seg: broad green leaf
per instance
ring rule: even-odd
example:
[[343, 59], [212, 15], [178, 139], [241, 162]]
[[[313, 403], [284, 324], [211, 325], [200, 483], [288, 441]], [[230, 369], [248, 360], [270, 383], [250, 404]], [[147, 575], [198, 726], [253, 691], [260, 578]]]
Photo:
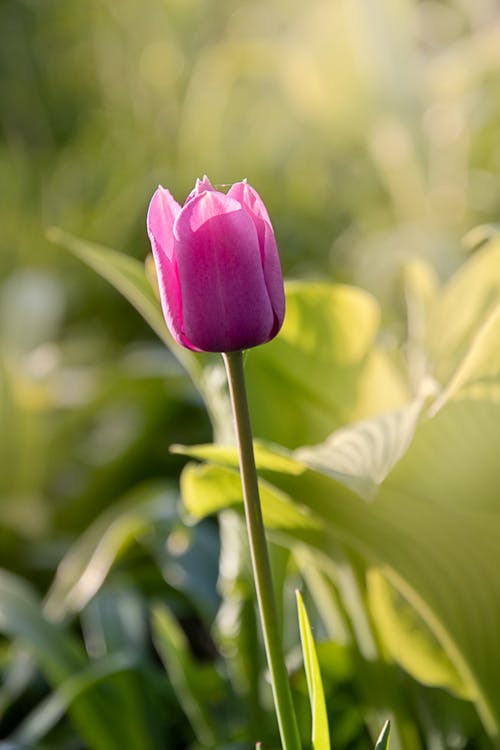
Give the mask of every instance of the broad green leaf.
[[[473, 511], [470, 503], [464, 508], [469, 487], [459, 493], [459, 486], [467, 472], [480, 483], [482, 467], [481, 453], [474, 454], [478, 464], [472, 470], [467, 460], [472, 441], [462, 438], [462, 455], [450, 461], [460, 476], [448, 498], [446, 485], [429, 480], [425, 462], [411, 460], [421, 432], [447, 415], [447, 406], [433, 419], [425, 421], [417, 428], [416, 437], [405, 455], [382, 483], [374, 501], [368, 505], [335, 479], [306, 469], [294, 475], [260, 468], [261, 481], [266, 488], [262, 495], [264, 515], [271, 531], [285, 534], [288, 540], [309, 544], [324, 559], [331, 538], [346, 545], [364, 557], [368, 566], [381, 566], [388, 579], [418, 613], [448, 656], [475, 703], [489, 732], [496, 734], [500, 715], [500, 698], [495, 677], [500, 669], [498, 646], [498, 624], [500, 620], [500, 579], [497, 572], [500, 567], [500, 515]], [[240, 492], [236, 474], [229, 480], [227, 467], [209, 466], [189, 470], [188, 505], [209, 512], [240, 502]], [[431, 474], [450, 437], [450, 431], [440, 431], [438, 423], [431, 452], [437, 456], [431, 467]], [[466, 402], [473, 418], [484, 419], [491, 409], [488, 405]], [[300, 519], [322, 526], [322, 533], [308, 534]], [[497, 432], [500, 420], [496, 415]]]
[[164, 485], [149, 484], [135, 490], [121, 503], [107, 511], [92, 524], [77, 540], [63, 558], [57, 569], [56, 575], [45, 601], [44, 611], [56, 619], [62, 619], [67, 615], [81, 610], [97, 592], [104, 582], [113, 564], [139, 539], [160, 523], [172, 522], [175, 517], [175, 496]]
[[315, 470], [326, 474], [338, 480], [367, 500], [373, 500], [381, 483], [408, 448], [413, 438], [425, 398], [418, 398], [398, 410], [341, 428], [328, 437], [326, 441], [320, 445], [300, 448], [293, 453], [299, 461]]
[[256, 436], [290, 447], [321, 441], [337, 427], [349, 422], [353, 418], [364, 418], [399, 406], [405, 401], [405, 390], [393, 365], [380, 351], [372, 352], [379, 323], [379, 310], [373, 297], [358, 288], [330, 284], [293, 282], [287, 285], [287, 312], [282, 330], [276, 340], [248, 352], [245, 367], [254, 431]]
[[413, 393], [417, 393], [424, 378], [429, 374], [430, 366], [426, 344], [429, 326], [429, 316], [438, 292], [439, 283], [434, 268], [428, 263], [422, 259], [414, 259], [405, 264], [403, 272], [403, 284], [406, 307], [407, 338], [405, 348], [408, 367], [408, 374]]
[[48, 237], [51, 241], [68, 249], [76, 256], [109, 282], [132, 304], [190, 374], [195, 376], [199, 374], [200, 366], [197, 361], [197, 355], [175, 344], [168, 331], [161, 310], [160, 303], [148, 278], [144, 265], [132, 257], [103, 246], [91, 243], [80, 239], [56, 227], [48, 229]]
[[106, 679], [106, 689], [112, 692], [122, 714], [121, 725], [130, 746], [153, 750], [161, 742], [164, 725], [162, 719], [152, 707], [156, 694], [155, 677], [151, 669], [149, 632], [147, 618], [147, 604], [142, 595], [131, 586], [115, 586], [111, 583], [103, 588], [92, 599], [80, 615], [82, 629], [88, 642], [93, 644], [93, 655], [97, 664], [106, 664], [106, 660], [123, 659], [130, 661], [129, 667], [110, 673]]
[[[228, 507], [241, 506], [242, 502], [240, 474], [232, 469], [207, 465], [187, 464], [181, 476], [181, 492], [187, 510], [197, 519], [217, 512]], [[267, 526], [283, 531], [294, 530], [301, 535], [321, 535], [321, 526], [306, 506], [292, 502], [289, 496], [266, 482], [260, 480], [259, 487], [265, 522]]]
[[[271, 446], [260, 440], [254, 440], [254, 447], [255, 460], [259, 468], [286, 473], [297, 474], [305, 469], [290, 452], [275, 445]], [[169, 448], [172, 452], [202, 460], [207, 460], [225, 466], [238, 467], [238, 455], [236, 447], [217, 444], [205, 444], [193, 446], [174, 445]]]
[[129, 657], [123, 654], [116, 654], [87, 667], [79, 673], [69, 677], [46, 698], [34, 708], [15, 730], [10, 738], [24, 747], [37, 747], [46, 734], [51, 731], [70, 709], [73, 704], [93, 687], [119, 674], [129, 671], [133, 665]]
[[210, 747], [215, 746], [217, 739], [216, 730], [209, 712], [207, 697], [201, 689], [201, 677], [200, 666], [195, 664], [189, 652], [189, 647], [183, 632], [167, 608], [159, 604], [153, 608], [152, 617], [153, 639], [181, 706], [187, 717], [201, 745]]
[[500, 305], [496, 305], [491, 311], [471, 341], [469, 349], [460, 363], [448, 385], [432, 407], [431, 413], [436, 413], [450, 399], [462, 400], [467, 399], [478, 400], [482, 399], [488, 402], [495, 403], [500, 402], [500, 348], [498, 344], [500, 340]]
[[497, 305], [500, 297], [500, 238], [496, 234], [470, 257], [453, 275], [436, 298], [430, 315], [428, 333], [428, 346], [431, 359], [435, 366], [435, 374], [443, 384], [447, 383], [468, 349], [476, 333]]
[[432, 418], [421, 423], [410, 448], [385, 480], [386, 491], [395, 492], [403, 496], [409, 494], [416, 503], [417, 498], [448, 507], [451, 513], [471, 512], [473, 519], [480, 518], [483, 511], [494, 514], [494, 519], [500, 519], [500, 505], [498, 496], [500, 441], [500, 403], [465, 398], [451, 401]]
[[50, 679], [57, 682], [63, 679], [69, 674], [80, 669], [85, 663], [84, 656], [74, 641], [67, 636], [63, 630], [43, 617], [38, 599], [28, 585], [14, 575], [0, 570], [0, 631], [12, 637], [18, 637], [23, 643], [28, 644], [44, 671], [48, 674]]
[[[40, 604], [36, 596], [26, 584], [15, 576], [4, 571], [0, 571], [0, 631], [9, 637], [20, 641], [34, 656], [38, 665], [54, 688], [61, 688], [69, 678], [74, 678], [85, 670], [88, 663], [80, 646], [60, 627], [43, 617]], [[69, 709], [71, 715], [82, 736], [88, 742], [89, 746], [98, 750], [117, 750], [127, 739], [120, 726], [113, 726], [114, 720], [119, 714], [112, 692], [106, 691], [106, 701], [97, 684], [92, 691], [84, 692], [71, 698]]]
[[449, 657], [418, 613], [386, 579], [379, 570], [374, 569], [369, 572], [368, 581], [368, 599], [371, 612], [375, 622], [379, 636], [382, 640], [385, 649], [393, 659], [416, 679], [425, 684], [447, 688], [463, 698], [470, 698], [468, 690]]
[[390, 728], [390, 722], [391, 721], [387, 720], [384, 725], [378, 738], [375, 746], [375, 750], [388, 750], [389, 746]]
[[322, 680], [316, 649], [308, 616], [300, 592], [297, 590], [296, 594], [302, 650], [312, 717], [312, 747], [316, 750], [330, 750], [330, 741], [328, 719]]

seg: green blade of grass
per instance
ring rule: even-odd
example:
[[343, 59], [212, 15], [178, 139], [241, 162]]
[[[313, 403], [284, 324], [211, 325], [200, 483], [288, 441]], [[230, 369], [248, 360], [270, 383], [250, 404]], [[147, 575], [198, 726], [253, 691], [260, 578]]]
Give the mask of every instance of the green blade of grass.
[[388, 750], [389, 745], [390, 727], [390, 722], [391, 721], [387, 720], [384, 725], [377, 740], [375, 747], [375, 750]]
[[311, 706], [312, 720], [312, 747], [316, 750], [330, 750], [330, 741], [328, 721], [323, 687], [317, 655], [309, 619], [301, 594], [298, 590], [296, 593], [301, 641], [308, 691]]

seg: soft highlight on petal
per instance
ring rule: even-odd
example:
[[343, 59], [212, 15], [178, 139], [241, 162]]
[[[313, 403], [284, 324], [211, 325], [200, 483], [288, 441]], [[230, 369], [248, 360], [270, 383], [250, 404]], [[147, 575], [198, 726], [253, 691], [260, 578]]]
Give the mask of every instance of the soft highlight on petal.
[[157, 273], [162, 309], [167, 326], [174, 339], [180, 344], [188, 348], [195, 348], [187, 339], [183, 333], [182, 314], [182, 305], [175, 252], [175, 245], [173, 233], [173, 224], [181, 209], [169, 192], [160, 186], [154, 194], [149, 206], [147, 218], [147, 229], [150, 240]]
[[245, 181], [234, 184], [228, 192], [228, 196], [238, 200], [245, 208], [254, 221], [259, 241], [265, 281], [276, 318], [276, 329], [272, 335], [276, 335], [283, 322], [285, 313], [285, 297], [281, 267], [278, 250], [272, 225], [265, 205], [257, 192]]
[[150, 202], [147, 217], [147, 228], [149, 237], [152, 242], [154, 241], [169, 258], [172, 256], [174, 242], [173, 241], [173, 226], [175, 219], [181, 208], [167, 189], [159, 186], [155, 192]]
[[194, 189], [190, 192], [186, 199], [185, 204], [189, 201], [194, 197], [205, 191], [215, 191], [208, 177], [205, 174], [202, 179], [197, 178]]

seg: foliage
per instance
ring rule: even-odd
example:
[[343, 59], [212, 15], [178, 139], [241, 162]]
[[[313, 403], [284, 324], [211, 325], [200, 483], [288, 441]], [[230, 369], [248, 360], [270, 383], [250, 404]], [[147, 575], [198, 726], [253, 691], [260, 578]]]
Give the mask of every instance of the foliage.
[[[0, 5], [2, 116], [0, 120], [0, 427], [0, 567], [0, 667], [0, 747], [45, 750], [214, 747], [235, 750], [278, 744], [253, 604], [222, 369], [218, 360], [171, 349], [150, 278], [144, 274], [146, 200], [159, 181], [184, 195], [200, 169], [222, 184], [248, 176], [269, 205], [289, 283], [287, 326], [274, 343], [248, 354], [246, 364], [266, 515], [271, 530], [273, 567], [304, 748], [312, 739], [307, 680], [297, 648], [299, 637], [292, 590], [302, 589], [316, 643], [334, 749], [372, 749], [385, 719], [391, 717], [391, 750], [434, 747], [488, 750], [497, 743], [498, 704], [498, 357], [499, 249], [493, 225], [468, 236], [466, 263], [460, 237], [472, 226], [498, 220], [498, 11], [492, 2], [385, 0], [381, 3], [267, 0], [209, 3], [187, 0], [66, 3], [5, 0]], [[57, 245], [55, 239], [113, 284], [141, 315]], [[177, 489], [185, 454], [203, 461], [183, 469], [181, 502]], [[119, 254], [78, 237], [120, 248]]]
[[[299, 572], [304, 562], [329, 590], [351, 632], [351, 646], [362, 660], [356, 677], [368, 683], [372, 667], [382, 682], [375, 700], [368, 689], [363, 699], [393, 712], [396, 736], [404, 747], [419, 747], [419, 739], [406, 730], [404, 718], [411, 706], [411, 696], [396, 696], [397, 663], [423, 683], [448, 689], [475, 704], [486, 732], [495, 739], [500, 714], [495, 679], [497, 604], [495, 495], [496, 386], [498, 370], [491, 342], [499, 318], [490, 291], [495, 282], [490, 269], [500, 263], [500, 246], [495, 237], [486, 243], [431, 301], [422, 299], [421, 317], [430, 322], [420, 343], [426, 368], [413, 398], [392, 352], [377, 350], [377, 355], [394, 380], [384, 378], [389, 391], [377, 402], [378, 389], [364, 385], [365, 370], [372, 371], [373, 346], [366, 351], [366, 327], [345, 326], [344, 319], [355, 320], [357, 309], [366, 310], [367, 298], [354, 290], [314, 284], [293, 285], [289, 294], [292, 313], [285, 324], [283, 339], [248, 354], [257, 371], [260, 357], [264, 367], [276, 355], [278, 379], [287, 368], [296, 378], [288, 384], [287, 396], [305, 413], [312, 393], [320, 394], [328, 355], [338, 362], [343, 356], [350, 373], [345, 382], [351, 396], [340, 401], [365, 418], [344, 426], [316, 446], [289, 448], [266, 443], [265, 420], [258, 429], [261, 440], [256, 453], [266, 523], [277, 543], [290, 549]], [[236, 454], [233, 448], [218, 445], [184, 449], [187, 454], [211, 461], [200, 466], [189, 464], [183, 471], [181, 487], [186, 508], [197, 518], [241, 504]], [[199, 690], [169, 614], [158, 610], [155, 616], [158, 642], [180, 702], [203, 744], [207, 744], [208, 720], [201, 720], [203, 700], [191, 691]], [[442, 358], [428, 354], [445, 308], [461, 307], [463, 286], [477, 288], [475, 315], [468, 315], [447, 348], [442, 335]], [[310, 381], [305, 388], [294, 365], [306, 344]], [[323, 438], [325, 402], [316, 420], [309, 411], [313, 434]], [[108, 254], [109, 274], [119, 286], [120, 265]], [[438, 380], [442, 362], [448, 361], [453, 375], [449, 382]], [[479, 427], [473, 444], [462, 436], [474, 422]], [[254, 404], [254, 409], [269, 416], [271, 436], [276, 428], [271, 413]], [[387, 413], [387, 398], [395, 398], [394, 411]], [[328, 332], [326, 337], [307, 335], [310, 330]], [[294, 304], [299, 311], [306, 305], [307, 315], [294, 314]], [[130, 285], [125, 292], [133, 300], [136, 291]], [[474, 486], [478, 494], [474, 504], [469, 496]], [[408, 400], [397, 408], [406, 387]], [[310, 593], [314, 602], [319, 589], [311, 586]], [[247, 366], [250, 385], [254, 370]], [[220, 403], [220, 393], [217, 389], [214, 404]], [[358, 611], [353, 606], [353, 585]], [[459, 463], [451, 463], [451, 450]], [[312, 675], [308, 656], [308, 682]], [[349, 365], [357, 361], [357, 372]]]

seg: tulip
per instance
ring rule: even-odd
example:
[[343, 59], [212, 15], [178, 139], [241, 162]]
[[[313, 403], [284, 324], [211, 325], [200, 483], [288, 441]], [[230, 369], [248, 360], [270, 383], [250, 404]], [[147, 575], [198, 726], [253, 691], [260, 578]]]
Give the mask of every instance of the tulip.
[[148, 211], [147, 226], [157, 272], [163, 313], [168, 327], [174, 339], [183, 346], [196, 351], [217, 352], [239, 351], [262, 344], [274, 338], [283, 323], [285, 308], [283, 281], [274, 233], [266, 208], [256, 191], [245, 181], [233, 184], [227, 194], [215, 190], [208, 179], [199, 180], [182, 207], [174, 199], [169, 191], [160, 186], [153, 195]]

